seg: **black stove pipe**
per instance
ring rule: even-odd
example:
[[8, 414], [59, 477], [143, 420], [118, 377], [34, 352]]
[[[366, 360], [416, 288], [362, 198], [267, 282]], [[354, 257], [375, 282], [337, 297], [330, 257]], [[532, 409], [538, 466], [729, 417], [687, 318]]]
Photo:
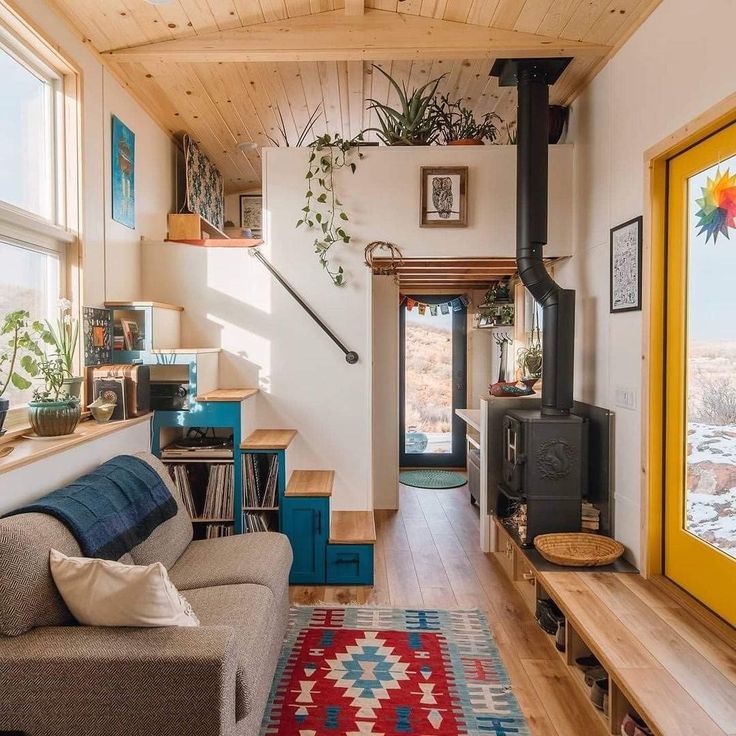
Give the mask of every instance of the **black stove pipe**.
[[496, 61], [491, 74], [499, 76], [502, 87], [516, 84], [518, 92], [517, 135], [517, 240], [516, 253], [519, 276], [534, 298], [542, 306], [544, 343], [543, 360], [542, 414], [564, 416], [569, 415], [573, 402], [575, 311], [575, 291], [561, 288], [547, 272], [543, 260], [543, 248], [547, 241], [548, 211], [548, 144], [549, 122], [549, 85], [555, 82], [570, 59], [520, 59]]

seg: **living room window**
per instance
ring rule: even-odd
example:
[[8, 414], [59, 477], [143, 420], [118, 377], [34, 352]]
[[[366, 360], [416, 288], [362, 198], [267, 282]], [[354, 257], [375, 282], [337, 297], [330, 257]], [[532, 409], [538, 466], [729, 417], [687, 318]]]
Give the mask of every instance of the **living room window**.
[[[0, 0], [0, 77], [3, 81], [3, 92], [0, 96], [0, 215], [0, 317], [9, 312], [22, 309], [28, 311], [32, 319], [45, 320], [55, 316], [60, 298], [72, 300], [74, 313], [78, 316], [79, 248], [78, 241], [79, 185], [78, 164], [79, 76], [77, 71], [40, 35], [12, 9]], [[11, 386], [7, 393], [12, 409], [6, 423], [6, 428], [25, 423], [26, 413], [24, 405], [31, 397], [32, 389], [23, 391]]]

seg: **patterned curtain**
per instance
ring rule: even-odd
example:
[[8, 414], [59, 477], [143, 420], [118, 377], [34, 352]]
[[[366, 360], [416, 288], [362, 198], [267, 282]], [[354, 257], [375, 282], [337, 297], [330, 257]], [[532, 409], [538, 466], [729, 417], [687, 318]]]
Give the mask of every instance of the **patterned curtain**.
[[184, 135], [185, 164], [186, 168], [186, 194], [187, 208], [190, 212], [198, 214], [213, 226], [221, 230], [224, 226], [224, 180], [218, 169], [209, 160], [189, 135]]

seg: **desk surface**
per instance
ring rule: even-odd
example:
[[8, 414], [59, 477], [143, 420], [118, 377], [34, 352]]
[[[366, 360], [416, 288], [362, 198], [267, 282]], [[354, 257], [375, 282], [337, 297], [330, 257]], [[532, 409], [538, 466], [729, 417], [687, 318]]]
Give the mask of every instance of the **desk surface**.
[[454, 411], [467, 425], [479, 432], [481, 431], [480, 421], [481, 413], [479, 409], [459, 408]]

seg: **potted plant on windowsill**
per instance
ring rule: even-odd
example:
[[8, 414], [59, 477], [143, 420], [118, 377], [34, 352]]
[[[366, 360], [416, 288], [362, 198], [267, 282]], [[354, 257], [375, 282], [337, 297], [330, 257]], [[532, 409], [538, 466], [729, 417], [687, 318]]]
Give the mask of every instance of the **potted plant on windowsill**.
[[38, 361], [37, 368], [44, 381], [44, 386], [34, 391], [33, 399], [28, 405], [28, 411], [29, 421], [34, 432], [40, 437], [56, 437], [72, 434], [76, 428], [81, 416], [80, 400], [72, 395], [63, 387], [66, 376], [66, 369], [63, 358], [58, 355], [50, 357], [45, 357]]
[[0, 326], [0, 363], [0, 435], [4, 434], [3, 428], [10, 406], [10, 400], [4, 396], [11, 386], [21, 391], [30, 388], [31, 382], [21, 374], [17, 367], [32, 375], [35, 365], [32, 357], [29, 353], [35, 353], [40, 350], [29, 331], [29, 313], [24, 310], [16, 310], [5, 315]]
[[498, 127], [495, 123], [502, 124], [502, 119], [494, 112], [487, 113], [477, 120], [473, 111], [463, 105], [461, 100], [451, 102], [449, 96], [445, 95], [432, 102], [432, 115], [435, 121], [441, 139], [445, 145], [484, 145], [486, 140], [494, 143], [498, 135]]
[[63, 386], [64, 391], [75, 398], [79, 399], [81, 395], [81, 388], [84, 381], [83, 377], [74, 375], [74, 356], [77, 346], [79, 331], [79, 321], [72, 317], [72, 303], [66, 299], [60, 299], [58, 305], [58, 313], [55, 326], [46, 320], [46, 328], [42, 334], [42, 339], [54, 348], [57, 357], [61, 359], [65, 375]]

